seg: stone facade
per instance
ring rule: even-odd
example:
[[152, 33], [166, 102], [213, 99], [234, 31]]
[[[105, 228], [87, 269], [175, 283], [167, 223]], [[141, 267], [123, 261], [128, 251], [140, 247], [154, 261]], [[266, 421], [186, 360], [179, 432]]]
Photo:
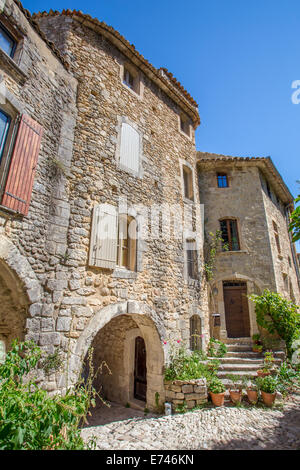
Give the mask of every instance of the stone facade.
[[[228, 336], [226, 324], [223, 286], [223, 282], [234, 281], [246, 282], [247, 288], [247, 293], [261, 293], [265, 288], [282, 294], [290, 300], [299, 303], [299, 272], [296, 255], [295, 248], [290, 239], [287, 222], [287, 213], [292, 207], [293, 199], [269, 158], [241, 158], [198, 152], [198, 175], [200, 198], [204, 206], [205, 232], [209, 240], [209, 233], [216, 233], [220, 228], [220, 219], [232, 219], [236, 220], [240, 249], [234, 250], [222, 251], [219, 246], [214, 273], [214, 277], [210, 284], [210, 295], [211, 311], [220, 313], [220, 326], [216, 329], [219, 337], [226, 340]], [[250, 320], [250, 335], [258, 332], [257, 328], [253, 303], [248, 300], [248, 305]], [[228, 187], [218, 187], [217, 175], [226, 175]], [[280, 249], [277, 245], [275, 230], [277, 230]]]
[[[198, 188], [195, 130], [200, 121], [197, 104], [166, 69], [156, 69], [114, 29], [80, 12], [63, 11], [30, 15], [17, 0], [1, 2], [0, 24], [8, 28], [18, 44], [13, 58], [0, 50], [1, 74], [1, 111], [13, 110], [13, 118], [25, 114], [44, 128], [29, 209], [25, 216], [0, 205], [0, 339], [8, 349], [12, 338], [33, 339], [46, 351], [52, 353], [58, 346], [65, 355], [65, 370], [40, 379], [42, 385], [52, 392], [63, 390], [87, 372], [87, 355], [91, 346], [96, 369], [106, 362], [108, 366], [98, 377], [96, 385], [108, 399], [139, 406], [134, 394], [137, 366], [136, 337], [144, 338], [146, 354], [146, 404], [151, 409], [165, 401], [164, 370], [172, 343], [180, 340], [190, 347], [190, 318], [200, 327], [202, 349], [205, 349], [210, 335], [208, 293], [203, 267], [204, 263], [202, 225], [200, 202], [208, 208], [209, 223], [214, 230], [216, 208], [220, 212], [225, 199], [209, 188], [209, 178]], [[288, 255], [294, 263], [285, 237], [282, 260], [275, 259], [269, 234], [272, 221], [267, 215], [269, 202], [262, 193], [258, 169], [253, 165], [242, 175], [254, 198], [260, 197], [250, 209], [246, 193], [244, 209], [233, 199], [241, 196], [241, 186], [227, 199], [228, 211], [233, 203], [238, 217], [246, 217], [243, 250], [235, 256], [239, 264], [237, 268], [228, 254], [222, 255], [223, 262], [218, 264], [216, 280], [241, 277], [254, 289], [266, 286], [281, 291], [280, 270]], [[94, 263], [94, 241], [101, 252], [102, 246], [97, 237], [97, 210], [103, 204], [116, 211], [120, 231], [120, 213], [137, 222], [138, 236], [134, 245], [124, 245], [118, 234], [118, 259], [110, 257], [105, 266]], [[137, 161], [133, 162], [122, 133], [129, 130], [138, 145]], [[298, 294], [293, 267], [286, 265], [296, 299]], [[124, 249], [136, 257], [133, 264], [123, 265]], [[276, 222], [281, 229], [282, 220], [276, 212]], [[259, 238], [259, 245], [254, 238], [254, 229]], [[130, 158], [124, 164], [124, 151]], [[197, 247], [192, 256], [190, 244]], [[213, 164], [204, 171], [215, 171]]]

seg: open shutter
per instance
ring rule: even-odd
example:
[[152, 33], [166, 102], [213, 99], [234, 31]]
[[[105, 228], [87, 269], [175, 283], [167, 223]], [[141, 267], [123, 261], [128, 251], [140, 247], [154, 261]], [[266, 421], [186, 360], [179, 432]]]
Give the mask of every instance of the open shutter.
[[102, 204], [94, 207], [93, 212], [90, 246], [89, 265], [111, 269], [114, 269], [116, 264], [117, 252], [117, 207], [107, 204]]
[[133, 127], [126, 123], [122, 123], [121, 134], [120, 159], [120, 164], [133, 171], [137, 174], [139, 171], [139, 165], [140, 143], [140, 135]]
[[1, 204], [6, 207], [24, 215], [28, 215], [29, 206], [31, 198], [32, 190], [39, 152], [43, 128], [35, 121], [26, 115], [22, 115], [17, 134], [12, 155], [8, 174]]

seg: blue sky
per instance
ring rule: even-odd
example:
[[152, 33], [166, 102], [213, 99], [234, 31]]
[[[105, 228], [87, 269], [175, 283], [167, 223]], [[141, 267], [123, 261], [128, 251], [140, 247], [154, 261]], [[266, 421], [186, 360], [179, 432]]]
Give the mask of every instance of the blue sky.
[[296, 182], [300, 177], [300, 104], [293, 104], [291, 98], [293, 92], [292, 81], [300, 79], [300, 0], [191, 0], [184, 2], [177, 0], [155, 0], [141, 2], [136, 0], [104, 0], [100, 2], [69, 0], [24, 0], [23, 4], [31, 13], [51, 9], [60, 11], [64, 8], [79, 9], [111, 25], [123, 35], [155, 66], [168, 68], [198, 102], [201, 122], [197, 132], [197, 146], [199, 150], [239, 156], [271, 156], [280, 173], [294, 196], [300, 193], [300, 187]]

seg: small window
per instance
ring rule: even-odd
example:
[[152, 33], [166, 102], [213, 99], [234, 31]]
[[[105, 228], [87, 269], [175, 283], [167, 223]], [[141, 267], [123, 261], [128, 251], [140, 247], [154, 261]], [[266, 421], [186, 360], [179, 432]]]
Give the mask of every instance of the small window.
[[186, 243], [187, 268], [187, 273], [189, 278], [192, 279], [197, 280], [198, 278], [198, 253], [195, 240], [187, 240]]
[[11, 57], [13, 57], [15, 50], [16, 46], [16, 42], [6, 29], [0, 23], [0, 47], [5, 53]]
[[267, 181], [266, 183], [267, 193], [270, 199], [272, 199], [272, 195], [269, 183]]
[[202, 339], [201, 330], [201, 320], [199, 316], [197, 315], [193, 315], [190, 319], [190, 349], [193, 351], [199, 350], [198, 351], [202, 350], [201, 343], [202, 345], [201, 337]]
[[124, 214], [119, 215], [118, 234], [117, 261], [118, 266], [124, 267], [132, 271], [136, 271], [136, 236], [137, 232], [135, 219]]
[[239, 239], [238, 234], [237, 221], [234, 219], [225, 219], [220, 221], [220, 226], [222, 234], [222, 240], [223, 238], [222, 247], [223, 251], [239, 251], [240, 249]]
[[4, 150], [11, 121], [11, 120], [10, 116], [0, 109], [0, 163], [1, 161]]
[[228, 183], [228, 178], [226, 173], [218, 173], [217, 175], [217, 179], [218, 187], [220, 188], [224, 188], [229, 186]]
[[124, 68], [124, 79], [123, 81], [125, 85], [126, 85], [133, 90], [134, 90], [134, 78], [132, 74], [130, 73], [128, 69]]
[[184, 193], [184, 197], [188, 199], [193, 201], [194, 199], [193, 186], [193, 174], [192, 169], [191, 169], [185, 165], [184, 164], [182, 168], [183, 172], [183, 179]]
[[279, 236], [277, 224], [273, 221], [273, 225], [274, 233], [277, 249], [279, 254], [281, 254], [281, 249]]
[[180, 127], [181, 131], [185, 133], [188, 136], [190, 136], [190, 124], [189, 119], [186, 115], [182, 114], [180, 116]]

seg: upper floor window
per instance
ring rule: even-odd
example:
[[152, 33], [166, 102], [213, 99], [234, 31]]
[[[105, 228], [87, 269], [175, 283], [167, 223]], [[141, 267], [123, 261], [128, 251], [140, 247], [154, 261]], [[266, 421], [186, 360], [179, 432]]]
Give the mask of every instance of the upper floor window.
[[190, 137], [190, 123], [189, 119], [185, 114], [181, 113], [180, 116], [180, 130], [186, 134], [186, 135]]
[[134, 88], [134, 78], [133, 76], [127, 68], [124, 68], [124, 78], [123, 83], [127, 85], [127, 86], [133, 90]]
[[26, 115], [20, 116], [14, 108], [7, 101], [0, 109], [0, 202], [1, 206], [20, 214], [27, 215], [31, 198], [32, 190], [39, 152], [43, 129], [38, 123]]
[[187, 240], [186, 243], [187, 268], [187, 274], [190, 279], [194, 279], [194, 280], [198, 279], [198, 253], [195, 240]]
[[222, 236], [223, 241], [222, 246], [223, 251], [238, 251], [240, 250], [240, 246], [238, 233], [237, 220], [233, 219], [222, 219], [224, 220], [220, 220], [220, 225]]
[[140, 173], [139, 172], [140, 160], [140, 151], [141, 141], [139, 132], [135, 128], [129, 124], [123, 121], [121, 128], [120, 156], [120, 165], [124, 167], [127, 170], [131, 171], [136, 174]]
[[1, 164], [2, 155], [3, 155], [6, 142], [8, 133], [10, 127], [11, 121], [11, 117], [3, 111], [0, 108], [0, 162]]
[[224, 188], [229, 186], [228, 183], [228, 178], [226, 173], [217, 173], [217, 179], [218, 187], [220, 188]]
[[131, 271], [136, 271], [137, 251], [137, 227], [136, 220], [126, 214], [118, 214], [117, 208], [109, 204], [101, 204], [94, 207], [91, 232], [89, 265], [105, 268], [113, 269], [117, 266], [125, 268]]
[[277, 224], [273, 221], [273, 225], [274, 233], [277, 249], [279, 254], [281, 254], [281, 249], [279, 236]]
[[123, 84], [125, 85], [137, 94], [140, 95], [140, 76], [139, 72], [133, 65], [126, 63], [123, 68], [123, 78], [122, 76]]
[[193, 174], [192, 169], [185, 165], [183, 165], [182, 168], [183, 175], [183, 179], [184, 197], [186, 198], [193, 201], [194, 200], [193, 181]]
[[0, 24], [0, 47], [5, 53], [11, 57], [13, 57], [15, 50], [16, 46], [16, 42], [4, 26]]

